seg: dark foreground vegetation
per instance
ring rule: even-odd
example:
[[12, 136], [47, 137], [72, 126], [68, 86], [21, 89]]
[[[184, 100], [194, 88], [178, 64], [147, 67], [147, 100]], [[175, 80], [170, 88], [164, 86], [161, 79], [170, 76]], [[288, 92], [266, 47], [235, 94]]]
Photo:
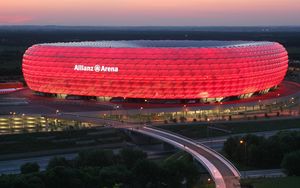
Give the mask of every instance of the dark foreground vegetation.
[[282, 131], [273, 136], [267, 138], [250, 134], [242, 137], [237, 136], [228, 138], [224, 145], [223, 151], [227, 157], [236, 163], [245, 166], [259, 168], [278, 168], [282, 167], [287, 175], [293, 175], [300, 176], [300, 131]]
[[287, 48], [291, 60], [300, 60], [300, 27], [73, 27], [51, 26], [0, 26], [0, 75], [10, 77], [14, 75], [21, 75], [21, 65], [22, 57], [26, 49], [32, 45], [39, 43], [56, 42], [67, 42], [105, 40], [234, 40], [275, 41], [279, 42]]
[[82, 152], [73, 160], [68, 160], [64, 158], [54, 158], [49, 162], [46, 170], [39, 173], [39, 166], [35, 163], [27, 163], [21, 166], [21, 174], [13, 175], [0, 175], [0, 187], [3, 188], [84, 188], [109, 187], [117, 188], [122, 187], [127, 188], [131, 187], [138, 188], [151, 188], [168, 187], [172, 188], [183, 187], [193, 187], [199, 178], [199, 174], [196, 167], [192, 161], [191, 157], [183, 159], [170, 159], [159, 162], [154, 162], [147, 159], [147, 155], [143, 151], [132, 149], [122, 149], [119, 154], [115, 154], [110, 150], [94, 150]]

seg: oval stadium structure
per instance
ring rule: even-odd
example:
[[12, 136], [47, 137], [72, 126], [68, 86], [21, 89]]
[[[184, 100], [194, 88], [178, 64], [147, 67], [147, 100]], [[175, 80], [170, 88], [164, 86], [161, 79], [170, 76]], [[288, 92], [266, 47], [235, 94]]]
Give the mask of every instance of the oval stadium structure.
[[38, 44], [31, 47], [26, 51], [23, 60], [23, 74], [28, 85], [32, 90], [40, 92], [57, 94], [89, 96], [160, 99], [186, 99], [219, 98], [242, 95], [265, 91], [279, 84], [283, 79], [287, 70], [288, 62], [287, 52], [283, 46], [275, 42], [233, 41], [193, 41], [185, 40], [181, 41], [161, 40], [153, 41], [138, 40], [134, 41], [106, 41], [86, 42], [52, 43]]

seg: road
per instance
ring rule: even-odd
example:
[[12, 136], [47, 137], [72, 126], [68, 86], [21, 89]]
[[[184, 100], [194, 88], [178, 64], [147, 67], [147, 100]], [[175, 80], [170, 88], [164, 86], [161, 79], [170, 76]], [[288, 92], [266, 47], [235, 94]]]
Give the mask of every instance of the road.
[[238, 170], [226, 159], [218, 153], [208, 148], [203, 145], [195, 143], [194, 141], [172, 133], [152, 128], [148, 127], [144, 127], [140, 128], [127, 128], [133, 131], [138, 132], [164, 141], [186, 151], [195, 157], [195, 159], [199, 161], [208, 171], [212, 177], [215, 183], [217, 188], [236, 188], [240, 187], [239, 178], [240, 180], [240, 174]]
[[50, 159], [56, 156], [57, 157], [64, 157], [67, 159], [72, 159], [76, 157], [77, 155], [77, 153], [73, 153], [71, 154], [66, 154], [58, 155], [52, 156], [54, 155], [47, 156], [37, 157], [22, 159], [14, 160], [0, 161], [0, 174], [13, 174], [20, 173], [20, 166], [28, 162], [36, 162], [39, 164], [40, 168], [40, 170], [45, 170]]
[[282, 169], [270, 169], [266, 170], [257, 170], [245, 171], [241, 171], [242, 177], [245, 178], [252, 178], [269, 177], [282, 177], [287, 176], [283, 173]]

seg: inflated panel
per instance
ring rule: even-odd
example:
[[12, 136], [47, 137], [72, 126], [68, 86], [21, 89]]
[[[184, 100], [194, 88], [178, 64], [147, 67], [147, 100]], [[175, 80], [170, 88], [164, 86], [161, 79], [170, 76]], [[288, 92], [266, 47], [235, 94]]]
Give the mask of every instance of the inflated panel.
[[[177, 41], [168, 45], [163, 45], [165, 41], [157, 41], [161, 45], [156, 45], [154, 40], [148, 45], [130, 45], [130, 41], [122, 45], [109, 45], [110, 41], [91, 43], [59, 43], [34, 45], [25, 52], [23, 60], [23, 73], [28, 86], [33, 90], [42, 92], [92, 96], [99, 96], [143, 98], [178, 99], [208, 98], [234, 96], [266, 89], [278, 85], [283, 79], [287, 70], [288, 60], [287, 52], [283, 46], [274, 42], [251, 42], [228, 45], [222, 45], [222, 40], [216, 44], [208, 45], [213, 41], [198, 42], [194, 41], [190, 44], [182, 45], [190, 41]], [[166, 44], [171, 43], [167, 40]]]

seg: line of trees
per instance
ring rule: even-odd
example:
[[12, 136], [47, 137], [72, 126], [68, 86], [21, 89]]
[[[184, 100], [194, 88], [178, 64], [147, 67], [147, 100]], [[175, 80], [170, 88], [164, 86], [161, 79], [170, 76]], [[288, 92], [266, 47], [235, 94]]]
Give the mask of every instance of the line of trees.
[[267, 138], [260, 136], [253, 135], [249, 134], [243, 137], [237, 136], [228, 138], [224, 144], [223, 151], [228, 158], [239, 164], [242, 164], [246, 166], [261, 168], [277, 168], [281, 166], [285, 171], [289, 175], [300, 175], [300, 131], [282, 131], [273, 136]]
[[38, 164], [34, 163], [27, 163], [21, 166], [21, 174], [13, 175], [0, 175], [0, 187], [3, 188], [82, 188], [107, 187], [117, 188], [121, 187], [148, 188], [170, 187], [174, 188], [183, 186], [188, 187], [192, 187], [197, 181], [199, 177], [198, 170], [191, 160], [165, 160], [161, 162], [154, 162], [147, 159], [147, 155], [143, 151], [132, 149], [122, 149], [119, 154], [115, 154], [110, 150], [97, 150], [80, 152], [78, 156], [72, 160], [68, 160], [62, 157], [50, 159], [46, 170], [40, 173]]

